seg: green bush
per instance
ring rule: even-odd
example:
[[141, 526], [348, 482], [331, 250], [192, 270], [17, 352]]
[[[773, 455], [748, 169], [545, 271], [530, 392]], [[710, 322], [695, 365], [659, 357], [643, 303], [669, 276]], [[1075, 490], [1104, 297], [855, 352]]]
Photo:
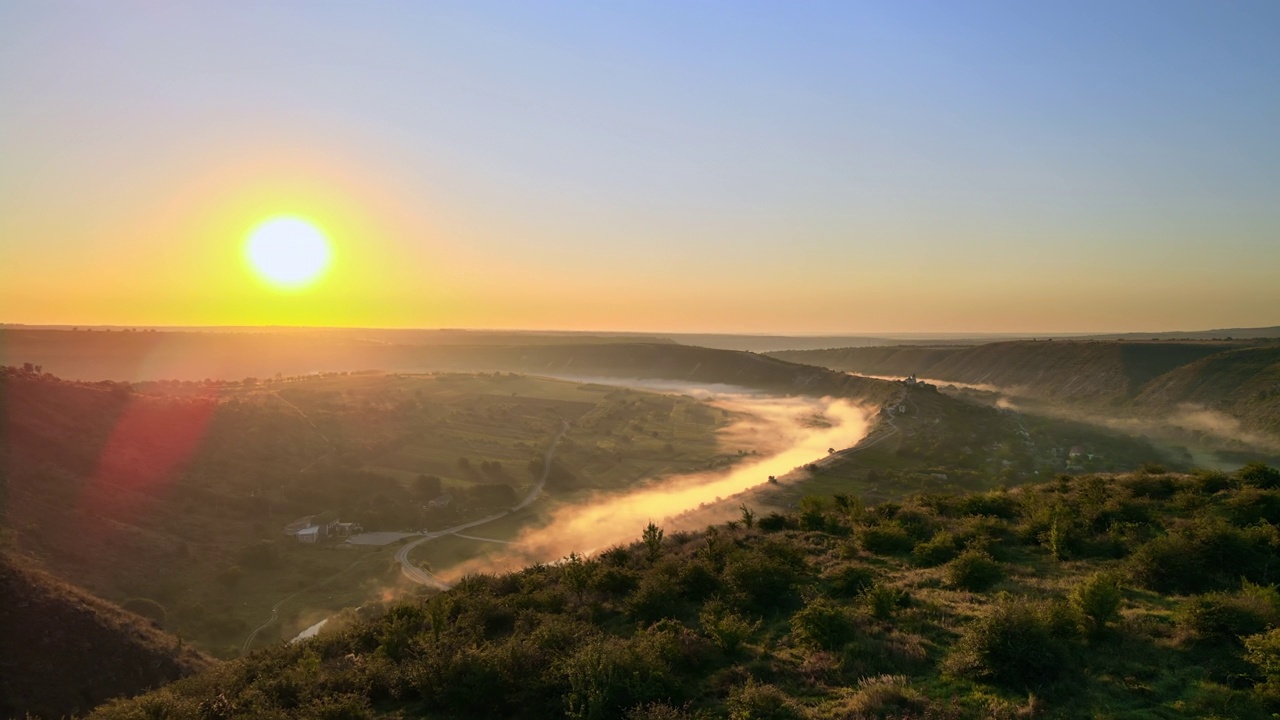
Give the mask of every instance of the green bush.
[[842, 598], [846, 599], [855, 597], [875, 583], [875, 574], [868, 567], [852, 564], [842, 564], [830, 569], [823, 575], [823, 579], [827, 581], [831, 596], [835, 598]]
[[909, 602], [909, 597], [906, 592], [898, 588], [883, 584], [878, 584], [867, 589], [860, 598], [866, 605], [873, 616], [879, 619], [890, 619], [900, 607], [905, 607]]
[[773, 512], [768, 515], [758, 519], [757, 524], [762, 531], [769, 533], [792, 529], [796, 529], [798, 527], [795, 519], [791, 516], [781, 514]]
[[987, 615], [971, 622], [963, 631], [947, 661], [947, 669], [956, 674], [1017, 689], [1033, 688], [1056, 680], [1071, 669], [1071, 636], [1060, 609], [1019, 599], [1002, 598]]
[[759, 620], [752, 622], [731, 610], [721, 602], [712, 602], [707, 604], [699, 614], [699, 620], [704, 632], [726, 655], [735, 656], [741, 648], [760, 628], [761, 624]]
[[566, 716], [586, 720], [602, 720], [620, 717], [628, 709], [646, 703], [668, 699], [675, 686], [670, 667], [652, 652], [647, 652], [623, 639], [610, 637], [591, 641], [564, 662], [563, 672], [568, 684], [568, 691], [564, 697]]
[[1228, 520], [1237, 527], [1246, 527], [1264, 522], [1274, 524], [1280, 522], [1280, 490], [1264, 490], [1252, 487], [1245, 487], [1231, 494], [1222, 505], [1223, 511]]
[[816, 649], [829, 650], [838, 649], [853, 638], [857, 630], [857, 623], [848, 609], [822, 597], [809, 603], [791, 617], [791, 631], [798, 644]]
[[1203, 494], [1212, 495], [1231, 488], [1232, 484], [1231, 478], [1226, 474], [1220, 471], [1205, 470], [1196, 473], [1192, 480], [1192, 485], [1195, 490]]
[[643, 576], [637, 588], [628, 596], [625, 604], [627, 612], [638, 620], [649, 622], [675, 616], [680, 609], [682, 600], [680, 590], [673, 578], [656, 573], [650, 573]]
[[946, 576], [949, 583], [956, 588], [977, 592], [984, 591], [1004, 577], [1005, 573], [1003, 566], [986, 553], [978, 550], [967, 550], [959, 555], [946, 566]]
[[1109, 573], [1097, 573], [1090, 577], [1072, 591], [1070, 600], [1072, 605], [1081, 616], [1089, 634], [1095, 638], [1104, 634], [1108, 626], [1120, 619], [1119, 609], [1122, 598], [1122, 591], [1117, 577]]
[[796, 704], [774, 685], [758, 684], [752, 679], [748, 679], [746, 684], [731, 691], [727, 703], [730, 720], [800, 720], [803, 716]]
[[1273, 628], [1266, 631], [1250, 635], [1241, 639], [1245, 648], [1245, 660], [1256, 668], [1269, 692], [1273, 694], [1280, 694], [1280, 628]]
[[1162, 500], [1172, 497], [1178, 489], [1178, 484], [1172, 476], [1158, 473], [1145, 472], [1134, 474], [1122, 481], [1122, 485], [1127, 488], [1134, 497]]
[[760, 613], [775, 612], [783, 609], [797, 584], [803, 576], [804, 561], [789, 545], [764, 545], [735, 552], [727, 559], [723, 575], [727, 585], [745, 608]]
[[916, 541], [906, 529], [899, 523], [895, 521], [889, 521], [863, 528], [859, 535], [859, 539], [863, 547], [871, 552], [882, 555], [894, 555], [910, 552], [914, 547]]
[[1280, 488], [1280, 470], [1270, 467], [1263, 463], [1256, 462], [1246, 465], [1237, 472], [1237, 476], [1242, 483], [1265, 489]]
[[957, 502], [956, 513], [962, 516], [988, 516], [1006, 519], [1013, 519], [1018, 517], [1020, 506], [1016, 498], [1004, 492], [998, 492], [966, 495]]
[[948, 562], [956, 557], [960, 553], [960, 548], [956, 538], [952, 533], [945, 531], [939, 531], [929, 540], [917, 544], [912, 551], [912, 560], [915, 565], [922, 567], [934, 567]]
[[1243, 636], [1258, 634], [1280, 622], [1280, 595], [1275, 588], [1248, 584], [1242, 591], [1235, 593], [1209, 593], [1188, 599], [1174, 615], [1178, 625], [1200, 642], [1238, 644]]
[[689, 720], [693, 718], [685, 708], [680, 708], [664, 703], [651, 703], [637, 706], [628, 711], [625, 717], [626, 720]]
[[1274, 527], [1261, 525], [1238, 529], [1219, 519], [1200, 518], [1179, 527], [1169, 534], [1151, 540], [1139, 547], [1130, 559], [1129, 568], [1135, 580], [1144, 587], [1163, 593], [1194, 594], [1230, 588], [1242, 577], [1255, 582], [1266, 582], [1276, 561], [1277, 547], [1280, 539]]

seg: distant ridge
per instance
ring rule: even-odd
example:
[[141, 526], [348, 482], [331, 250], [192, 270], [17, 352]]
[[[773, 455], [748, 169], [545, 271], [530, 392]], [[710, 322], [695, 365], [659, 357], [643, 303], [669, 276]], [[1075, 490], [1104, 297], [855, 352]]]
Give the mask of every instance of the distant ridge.
[[[1009, 394], [1103, 411], [1107, 414], [1152, 415], [1208, 411], [1240, 424], [1241, 431], [1259, 431], [1275, 439], [1280, 437], [1280, 342], [1236, 340], [1230, 341], [1112, 341], [1084, 340], [1041, 342], [1024, 341], [965, 346], [852, 348], [774, 353], [775, 357], [861, 374], [905, 376], [911, 374], [938, 381], [991, 386]], [[1211, 418], [1202, 417], [1198, 425], [1215, 424], [1228, 435], [1233, 431]]]

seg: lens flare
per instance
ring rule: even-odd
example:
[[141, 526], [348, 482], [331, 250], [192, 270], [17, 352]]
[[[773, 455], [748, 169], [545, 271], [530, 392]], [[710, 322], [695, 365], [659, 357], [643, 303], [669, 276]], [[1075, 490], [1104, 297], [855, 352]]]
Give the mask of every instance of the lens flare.
[[254, 227], [248, 234], [244, 249], [246, 261], [256, 274], [274, 287], [285, 290], [297, 290], [307, 287], [319, 279], [329, 267], [332, 253], [328, 238], [317, 226], [304, 219], [292, 216], [278, 216], [266, 220]]

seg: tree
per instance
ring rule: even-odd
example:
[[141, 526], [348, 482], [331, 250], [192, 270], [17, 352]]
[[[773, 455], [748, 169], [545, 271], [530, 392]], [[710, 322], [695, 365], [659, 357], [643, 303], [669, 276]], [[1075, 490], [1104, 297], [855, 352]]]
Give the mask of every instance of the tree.
[[435, 475], [431, 475], [419, 474], [415, 480], [414, 485], [415, 491], [420, 498], [424, 500], [429, 500], [437, 497], [442, 494], [443, 490], [442, 479]]
[[657, 526], [653, 522], [649, 522], [643, 532], [643, 541], [647, 549], [648, 556], [651, 562], [656, 560], [661, 553], [661, 545], [664, 534], [663, 530]]

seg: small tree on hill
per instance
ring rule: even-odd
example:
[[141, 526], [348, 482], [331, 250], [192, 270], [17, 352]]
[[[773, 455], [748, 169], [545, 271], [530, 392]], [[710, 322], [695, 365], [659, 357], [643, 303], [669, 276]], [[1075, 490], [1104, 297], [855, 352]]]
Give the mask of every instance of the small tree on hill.
[[656, 560], [661, 555], [661, 545], [665, 531], [650, 521], [643, 532], [642, 538], [647, 550], [647, 554], [650, 561]]

